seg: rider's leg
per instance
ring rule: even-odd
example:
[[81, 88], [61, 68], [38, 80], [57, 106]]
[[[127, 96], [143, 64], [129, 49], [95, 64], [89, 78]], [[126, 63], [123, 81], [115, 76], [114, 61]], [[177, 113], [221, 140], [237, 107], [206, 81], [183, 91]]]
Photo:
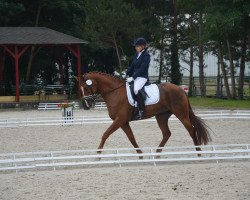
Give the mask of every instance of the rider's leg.
[[138, 106], [138, 111], [139, 109], [138, 116], [139, 114], [139, 119], [143, 118], [144, 110], [145, 112], [145, 107], [144, 100], [141, 93], [139, 91], [137, 95], [136, 95]]
[[146, 84], [147, 80], [146, 78], [142, 77], [137, 77], [134, 81], [134, 91], [135, 95], [137, 95], [139, 91], [139, 89], [140, 91], [145, 84]]
[[145, 108], [144, 101], [142, 96], [139, 91], [139, 89], [140, 91], [145, 84], [146, 84], [147, 80], [146, 78], [141, 77], [137, 77], [134, 82], [134, 92], [136, 96], [137, 104], [138, 110], [139, 108], [138, 116], [135, 117], [139, 119], [140, 119], [144, 116], [143, 115]]

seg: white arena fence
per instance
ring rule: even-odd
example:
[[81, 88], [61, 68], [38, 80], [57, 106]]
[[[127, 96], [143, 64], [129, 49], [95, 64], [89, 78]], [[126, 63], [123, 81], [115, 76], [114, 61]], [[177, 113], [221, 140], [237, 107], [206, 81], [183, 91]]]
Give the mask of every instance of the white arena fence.
[[[26, 117], [20, 118], [0, 118], [0, 128], [13, 127], [21, 127], [36, 126], [69, 125], [80, 125], [93, 124], [110, 123], [113, 121], [108, 117], [94, 117], [78, 116], [74, 116], [73, 119], [71, 117], [70, 119], [61, 117], [54, 117], [24, 118]], [[250, 118], [250, 110], [236, 110], [232, 111], [228, 110], [210, 110], [206, 111], [202, 111], [196, 112], [196, 115], [202, 118], [202, 119], [211, 120], [209, 119], [218, 120], [232, 119], [249, 120]], [[156, 121], [154, 117], [149, 119], [138, 121], [141, 122], [149, 122]], [[171, 116], [170, 120], [177, 120], [177, 119], [174, 115], [172, 116]]]
[[[0, 173], [25, 171], [30, 170], [47, 170], [51, 169], [53, 170], [65, 168], [103, 166], [125, 166], [133, 164], [144, 164], [146, 163], [154, 165], [171, 163], [176, 162], [199, 162], [204, 161], [209, 162], [213, 161], [218, 163], [219, 161], [232, 160], [249, 161], [250, 157], [250, 144], [229, 144], [227, 145], [213, 145], [201, 146], [202, 151], [196, 152], [194, 146], [181, 146], [163, 147], [161, 153], [156, 153], [157, 147], [146, 147], [140, 149], [145, 153], [139, 154], [135, 153], [136, 148], [103, 149], [101, 154], [97, 154], [97, 149], [93, 150], [81, 150], [41, 152], [12, 153], [4, 154], [0, 154]], [[139, 159], [139, 155], [143, 157], [143, 159]], [[197, 153], [202, 154], [198, 157]]]

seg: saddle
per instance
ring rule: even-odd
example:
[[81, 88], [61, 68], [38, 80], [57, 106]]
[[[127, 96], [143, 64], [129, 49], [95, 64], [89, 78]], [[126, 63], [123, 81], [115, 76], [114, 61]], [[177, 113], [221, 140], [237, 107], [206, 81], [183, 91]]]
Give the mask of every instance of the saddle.
[[[145, 99], [144, 101], [146, 106], [149, 105], [153, 105], [159, 102], [160, 97], [159, 93], [159, 89], [157, 84], [150, 84], [143, 87], [143, 91], [144, 89], [146, 94], [145, 96], [144, 94], [144, 100], [145, 98], [146, 95], [146, 101]], [[136, 102], [134, 97], [132, 97], [133, 89], [133, 88], [130, 88], [130, 87], [129, 83], [126, 83], [126, 88], [127, 96], [129, 103], [132, 107], [137, 106], [137, 102]], [[130, 86], [132, 87], [134, 86]], [[130, 90], [132, 89], [132, 91]]]
[[[147, 98], [148, 97], [149, 97], [145, 90], [145, 86], [150, 85], [148, 81], [142, 88], [142, 89], [138, 91], [142, 96], [144, 101], [144, 104]], [[135, 103], [136, 99], [136, 96], [134, 92], [134, 82], [133, 82], [129, 84], [131, 94], [134, 101]]]

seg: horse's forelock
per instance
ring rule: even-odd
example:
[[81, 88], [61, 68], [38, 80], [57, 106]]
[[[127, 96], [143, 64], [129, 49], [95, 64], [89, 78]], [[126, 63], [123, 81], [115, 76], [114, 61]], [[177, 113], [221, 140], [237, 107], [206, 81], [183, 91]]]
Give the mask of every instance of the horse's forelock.
[[87, 75], [85, 74], [82, 75], [83, 81], [89, 80], [87, 78]]

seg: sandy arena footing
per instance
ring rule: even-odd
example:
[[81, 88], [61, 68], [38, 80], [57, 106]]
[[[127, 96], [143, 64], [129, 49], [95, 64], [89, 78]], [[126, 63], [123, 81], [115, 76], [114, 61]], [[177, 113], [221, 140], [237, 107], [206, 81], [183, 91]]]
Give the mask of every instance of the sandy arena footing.
[[[112, 167], [101, 167], [85, 168], [65, 169], [54, 171], [50, 170], [31, 172], [25, 172], [6, 174], [0, 174], [0, 199], [6, 200], [13, 199], [58, 199], [63, 200], [74, 199], [153, 199], [157, 200], [172, 199], [250, 199], [250, 162], [237, 162], [231, 162], [193, 163], [178, 163], [159, 165], [156, 166], [150, 165]], [[103, 132], [108, 128], [109, 124], [97, 124], [93, 125], [57, 126], [10, 128], [2, 128], [0, 131], [0, 153], [23, 152], [68, 150], [85, 149], [95, 149], [99, 144]], [[250, 143], [250, 125], [249, 120], [207, 120], [206, 122], [211, 129], [211, 135], [214, 141], [209, 144], [231, 144]], [[140, 147], [153, 146], [158, 146], [162, 138], [161, 132], [156, 122], [132, 122], [131, 125], [138, 143]], [[170, 121], [170, 128], [172, 135], [167, 144], [169, 146], [188, 146], [193, 145], [192, 140], [182, 124], [178, 121]], [[60, 116], [60, 111], [22, 111], [14, 112], [5, 111], [0, 113], [0, 118], [27, 117]], [[107, 140], [105, 148], [130, 148], [132, 146], [124, 133], [119, 129]], [[78, 110], [73, 114], [87, 116], [107, 116], [107, 111], [88, 111]]]

